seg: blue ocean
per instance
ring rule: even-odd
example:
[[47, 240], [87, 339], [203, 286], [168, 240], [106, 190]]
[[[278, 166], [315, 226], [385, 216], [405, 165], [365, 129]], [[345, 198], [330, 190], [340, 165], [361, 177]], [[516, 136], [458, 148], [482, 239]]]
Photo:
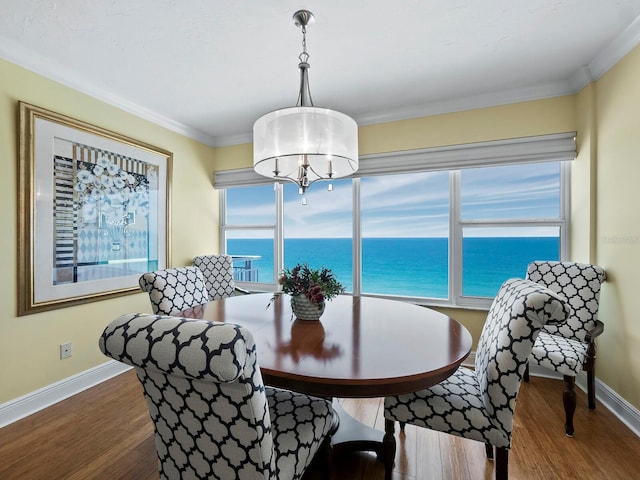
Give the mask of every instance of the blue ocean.
[[[362, 243], [362, 289], [363, 293], [435, 298], [448, 298], [448, 254], [449, 242], [447, 238], [363, 238]], [[533, 260], [559, 260], [559, 239], [554, 237], [495, 237], [489, 238], [471, 237], [463, 240], [463, 295], [493, 297], [504, 280], [513, 277], [525, 277], [527, 263]], [[297, 263], [306, 263], [315, 268], [324, 266], [331, 269], [349, 292], [352, 288], [352, 240], [348, 238], [318, 238], [314, 239], [286, 239], [284, 244], [285, 256], [285, 266], [292, 267]], [[273, 261], [273, 241], [269, 239], [228, 239], [227, 252], [231, 255], [252, 255], [260, 257], [252, 262], [252, 267], [258, 270], [259, 281], [269, 283], [274, 282]]]

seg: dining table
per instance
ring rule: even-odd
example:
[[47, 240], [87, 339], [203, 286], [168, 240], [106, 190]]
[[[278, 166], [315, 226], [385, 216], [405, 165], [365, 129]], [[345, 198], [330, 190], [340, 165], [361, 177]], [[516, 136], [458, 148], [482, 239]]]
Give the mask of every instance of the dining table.
[[177, 314], [182, 317], [237, 324], [246, 327], [254, 336], [258, 362], [265, 385], [333, 399], [335, 426], [332, 441], [334, 454], [356, 451], [373, 451], [384, 464], [388, 478], [395, 454], [395, 438], [358, 421], [343, 409], [338, 399], [349, 398], [376, 398], [412, 392], [435, 385], [450, 376], [471, 352], [472, 336], [461, 323], [434, 309], [404, 301], [368, 296], [341, 295], [327, 302], [320, 320], [297, 320], [292, 311], [289, 296], [285, 294], [253, 293], [224, 298], [197, 305]]

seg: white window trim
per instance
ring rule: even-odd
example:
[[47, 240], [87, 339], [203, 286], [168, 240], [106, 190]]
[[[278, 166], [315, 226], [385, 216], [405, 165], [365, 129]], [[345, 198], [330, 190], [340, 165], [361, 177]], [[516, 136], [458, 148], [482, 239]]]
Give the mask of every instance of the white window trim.
[[560, 191], [564, 193], [560, 195], [560, 207], [559, 218], [541, 218], [521, 220], [514, 220], [504, 219], [487, 221], [483, 220], [462, 220], [461, 211], [461, 170], [453, 171], [450, 177], [451, 181], [450, 214], [454, 220], [450, 222], [450, 240], [451, 249], [449, 258], [450, 264], [450, 289], [452, 300], [452, 304], [459, 307], [489, 309], [492, 300], [485, 297], [467, 296], [462, 295], [462, 252], [463, 230], [465, 226], [500, 227], [500, 226], [529, 227], [539, 226], [558, 227], [560, 231], [560, 259], [568, 258], [569, 231], [568, 227], [570, 211], [568, 199], [570, 184], [570, 162], [560, 162]]
[[[226, 224], [226, 190], [222, 188], [219, 192], [219, 216], [220, 220], [219, 239], [220, 250], [222, 254], [227, 254], [226, 247], [226, 233], [231, 230], [236, 231], [240, 231], [244, 230], [251, 231], [259, 230], [272, 231], [273, 235], [274, 249], [273, 253], [274, 263], [274, 272], [278, 272], [282, 270], [284, 261], [284, 254], [283, 247], [284, 237], [283, 192], [282, 185], [278, 183], [274, 184], [275, 206], [275, 224], [244, 224], [240, 225]], [[277, 276], [273, 283], [237, 282], [244, 288], [253, 291], [275, 291], [277, 286]], [[256, 186], [252, 184], [243, 186]]]
[[[352, 233], [353, 239], [352, 266], [353, 270], [352, 289], [354, 295], [361, 295], [361, 272], [362, 268], [359, 177], [445, 170], [450, 170], [449, 273], [449, 299], [416, 298], [410, 297], [390, 297], [423, 304], [487, 309], [490, 305], [491, 298], [462, 296], [462, 230], [465, 225], [478, 224], [485, 226], [511, 225], [516, 226], [558, 226], [560, 230], [560, 259], [568, 256], [569, 214], [569, 160], [575, 159], [576, 153], [575, 132], [564, 133], [423, 149], [383, 153], [361, 156], [359, 170], [353, 177], [352, 188], [353, 212]], [[460, 169], [515, 164], [548, 162], [560, 161], [561, 198], [560, 218], [517, 221], [504, 220], [488, 222], [462, 221], [460, 211]], [[283, 189], [281, 184], [275, 183], [276, 225], [227, 225], [225, 221], [226, 198], [224, 189], [232, 187], [266, 185], [274, 182], [248, 168], [216, 172], [214, 179], [214, 187], [220, 190], [220, 245], [224, 254], [226, 232], [230, 230], [247, 230], [266, 229], [274, 231], [274, 268], [277, 273], [284, 268], [284, 230]], [[241, 284], [247, 289], [276, 291], [277, 287], [277, 274], [273, 284]]]
[[[379, 153], [360, 156], [359, 169], [352, 177], [360, 177], [389, 174], [446, 170], [515, 164], [573, 160], [576, 155], [575, 132], [472, 143], [423, 149]], [[215, 172], [213, 181], [214, 188], [221, 189], [232, 187], [264, 185], [273, 183], [273, 180], [258, 174], [251, 168], [244, 168]]]

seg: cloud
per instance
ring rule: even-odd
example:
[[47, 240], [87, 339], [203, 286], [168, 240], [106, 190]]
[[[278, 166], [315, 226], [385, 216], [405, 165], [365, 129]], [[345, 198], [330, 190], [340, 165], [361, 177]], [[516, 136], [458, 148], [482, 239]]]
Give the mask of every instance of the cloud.
[[[368, 237], [445, 237], [449, 235], [450, 188], [449, 171], [365, 177], [360, 180], [362, 235]], [[464, 219], [532, 219], [557, 217], [559, 213], [559, 164], [550, 163], [467, 169], [461, 172], [462, 212]], [[284, 198], [285, 238], [348, 238], [352, 236], [353, 208], [352, 179], [333, 180], [334, 191], [327, 192], [327, 182], [315, 182], [305, 193], [307, 205], [302, 205], [302, 198], [294, 184], [284, 184]], [[248, 189], [233, 197], [228, 197], [229, 217], [243, 224], [263, 224], [276, 221], [273, 186]], [[544, 236], [557, 236], [557, 228], [540, 227], [523, 229], [505, 228], [469, 228], [467, 232], [473, 236], [511, 236], [515, 235]]]

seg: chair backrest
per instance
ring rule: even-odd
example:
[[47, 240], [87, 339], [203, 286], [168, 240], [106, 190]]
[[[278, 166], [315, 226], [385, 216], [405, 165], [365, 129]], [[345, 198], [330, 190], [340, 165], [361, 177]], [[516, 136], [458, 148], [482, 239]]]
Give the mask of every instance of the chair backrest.
[[605, 271], [598, 266], [573, 262], [545, 261], [534, 261], [527, 266], [527, 279], [544, 286], [561, 295], [570, 305], [572, 312], [566, 323], [557, 326], [553, 325], [545, 326], [545, 331], [552, 334], [562, 336], [566, 338], [584, 341], [586, 335], [595, 325], [598, 313], [601, 285], [606, 279]]
[[206, 255], [202, 256], [198, 256], [193, 259], [193, 264], [202, 271], [210, 300], [214, 300], [229, 297], [233, 295], [235, 287], [233, 275], [233, 264], [231, 256], [225, 255]]
[[262, 378], [257, 364], [255, 343], [252, 334], [238, 325], [145, 314], [128, 314], [117, 318], [106, 327], [99, 341], [100, 350], [107, 356], [133, 366], [142, 385], [149, 412], [155, 426], [155, 437], [161, 479], [207, 478], [270, 479], [275, 469], [270, 416]]
[[149, 294], [153, 313], [158, 314], [173, 315], [193, 306], [208, 302], [208, 296], [202, 272], [196, 267], [189, 266], [171, 269], [159, 270], [143, 274], [139, 279], [140, 288]]
[[528, 358], [541, 328], [546, 324], [564, 322], [570, 310], [567, 304], [560, 296], [536, 283], [521, 279], [510, 279], [503, 283], [491, 306], [480, 337], [476, 352], [475, 371], [483, 397], [484, 406], [495, 427], [501, 429], [509, 439], [512, 431], [515, 403]]

